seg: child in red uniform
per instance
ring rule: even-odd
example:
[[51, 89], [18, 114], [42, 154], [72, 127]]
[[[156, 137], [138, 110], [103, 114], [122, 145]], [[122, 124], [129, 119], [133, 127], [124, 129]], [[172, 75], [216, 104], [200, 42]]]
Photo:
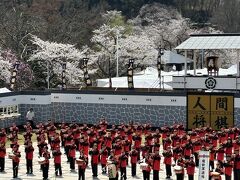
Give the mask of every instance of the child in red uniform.
[[5, 170], [5, 162], [6, 150], [5, 143], [1, 143], [0, 146], [0, 172], [4, 172]]
[[27, 145], [27, 147], [25, 147], [26, 159], [27, 173], [25, 174], [32, 174], [33, 172], [33, 162], [32, 164], [33, 157], [34, 147], [33, 149], [32, 143], [30, 140]]
[[131, 162], [131, 169], [132, 177], [135, 177], [136, 175], [136, 166], [138, 159], [137, 161], [138, 157], [138, 152], [135, 147], [134, 145], [133, 148], [134, 149], [130, 152]]
[[163, 151], [164, 161], [165, 166], [166, 170], [166, 177], [167, 179], [171, 177], [172, 175], [171, 167], [172, 163], [172, 159], [173, 155], [171, 149], [170, 145], [169, 147], [168, 145], [167, 150]]
[[186, 162], [187, 171], [188, 177], [189, 180], [194, 180], [195, 167], [196, 165], [193, 159], [193, 156], [191, 156], [189, 161]]
[[18, 176], [18, 169], [21, 155], [19, 149], [18, 151], [18, 146], [13, 146], [13, 150], [14, 158], [12, 159], [13, 167], [13, 178], [17, 178]]
[[119, 158], [119, 163], [121, 175], [121, 178], [119, 179], [123, 180], [121, 179], [125, 180], [127, 179], [127, 177], [126, 173], [127, 173], [126, 169], [128, 157], [125, 152], [122, 152], [122, 153]]
[[227, 156], [229, 157], [226, 157], [226, 160], [223, 164], [225, 176], [225, 180], [231, 180], [232, 173], [233, 169], [233, 161], [231, 160], [231, 156]]
[[52, 153], [52, 154], [54, 158], [55, 173], [56, 176], [58, 176], [58, 172], [60, 176], [62, 176], [61, 161], [61, 156], [62, 154], [60, 150], [60, 146], [56, 146], [56, 148]]
[[99, 152], [97, 148], [97, 144], [94, 144], [93, 147], [93, 149], [89, 151], [89, 153], [91, 156], [91, 162], [93, 177], [97, 177], [98, 175], [98, 164], [99, 156]]
[[78, 180], [85, 180], [85, 170], [87, 166], [88, 158], [85, 154], [84, 156], [83, 150], [80, 150], [80, 154], [79, 159], [82, 160], [82, 163], [79, 163], [78, 166], [78, 170], [79, 174], [78, 172], [78, 178], [79, 176]]
[[153, 163], [152, 161], [153, 176], [153, 180], [159, 180], [160, 163], [161, 158], [158, 151], [156, 151], [152, 157]]

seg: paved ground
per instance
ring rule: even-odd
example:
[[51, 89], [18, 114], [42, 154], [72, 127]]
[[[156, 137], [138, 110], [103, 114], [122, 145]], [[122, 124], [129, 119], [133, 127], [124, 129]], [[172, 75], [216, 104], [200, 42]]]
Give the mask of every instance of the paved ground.
[[[37, 180], [42, 179], [42, 173], [40, 170], [40, 166], [37, 161], [38, 153], [38, 149], [36, 143], [34, 143], [34, 147], [35, 149], [34, 153], [33, 170], [33, 175], [27, 175], [26, 172], [26, 164], [25, 157], [24, 146], [20, 146], [21, 156], [21, 158], [19, 170], [19, 174], [18, 179], [26, 180], [29, 179]], [[50, 180], [57, 179], [77, 180], [78, 176], [77, 172], [75, 173], [70, 172], [70, 166], [66, 161], [66, 156], [62, 154], [62, 164], [63, 176], [62, 178], [58, 177], [55, 177], [54, 170], [54, 166], [53, 159], [50, 160], [49, 178]], [[6, 173], [0, 173], [0, 180], [11, 179], [13, 179], [12, 168], [12, 161], [6, 157], [5, 169]], [[135, 178], [131, 177], [131, 167], [127, 167], [127, 179], [143, 179], [142, 177], [142, 173], [138, 165], [137, 170], [137, 176], [139, 177]], [[99, 164], [98, 171], [99, 173], [98, 178], [94, 178], [96, 179], [102, 180], [106, 180], [109, 178], [105, 175], [101, 175], [101, 168]], [[91, 167], [86, 168], [86, 180], [91, 180], [92, 179]], [[160, 171], [160, 180], [166, 179], [165, 178], [165, 170], [163, 171], [164, 170]], [[173, 174], [172, 179], [177, 179], [173, 171]], [[195, 180], [197, 180], [197, 170], [196, 169], [196, 173]], [[9, 149], [8, 147], [7, 152], [7, 153], [11, 151], [10, 147]], [[164, 164], [161, 164], [161, 167], [164, 168]], [[188, 179], [186, 174], [184, 179]], [[152, 172], [151, 175], [150, 179], [152, 179]], [[76, 157], [78, 157], [78, 152]], [[76, 165], [76, 169], [77, 171], [77, 167]], [[62, 151], [63, 153], [63, 148]]]

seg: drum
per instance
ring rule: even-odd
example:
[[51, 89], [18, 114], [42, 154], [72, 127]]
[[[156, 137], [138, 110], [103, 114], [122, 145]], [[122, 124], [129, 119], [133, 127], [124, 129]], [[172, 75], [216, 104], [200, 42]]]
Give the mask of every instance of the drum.
[[43, 157], [39, 157], [38, 160], [38, 162], [40, 165], [45, 163], [45, 158]]
[[149, 169], [148, 168], [148, 164], [146, 163], [140, 163], [140, 169], [145, 170]]
[[116, 165], [114, 164], [109, 164], [107, 165], [108, 169], [108, 174], [109, 178], [116, 178], [117, 174]]
[[85, 164], [84, 160], [80, 159], [76, 159], [76, 164], [80, 165], [78, 166], [83, 166]]
[[211, 180], [220, 180], [221, 178], [220, 173], [216, 172], [211, 172], [211, 176], [212, 176]]
[[8, 155], [9, 160], [10, 159], [13, 159], [15, 156], [11, 151]]
[[182, 174], [182, 172], [183, 168], [180, 166], [175, 166], [174, 168], [175, 174]]

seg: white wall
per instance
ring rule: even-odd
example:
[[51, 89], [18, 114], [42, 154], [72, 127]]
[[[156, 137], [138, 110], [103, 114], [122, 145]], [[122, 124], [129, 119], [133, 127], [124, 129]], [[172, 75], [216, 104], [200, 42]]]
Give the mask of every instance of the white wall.
[[17, 96], [1, 97], [0, 98], [0, 106], [19, 105], [17, 104], [51, 104], [51, 95], [15, 95]]
[[175, 106], [186, 106], [186, 97], [178, 96], [153, 96], [133, 95], [112, 95], [92, 94], [68, 94], [52, 93], [51, 97], [51, 101], [54, 102], [78, 103], [89, 103], [110, 104], [129, 104], [150, 105], [156, 105]]

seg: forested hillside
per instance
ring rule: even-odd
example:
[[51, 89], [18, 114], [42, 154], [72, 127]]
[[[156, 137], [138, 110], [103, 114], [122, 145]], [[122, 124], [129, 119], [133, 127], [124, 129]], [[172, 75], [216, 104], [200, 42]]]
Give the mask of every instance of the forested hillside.
[[70, 84], [74, 83], [78, 84], [82, 82], [81, 71], [78, 64], [79, 59], [83, 57], [90, 57], [90, 70], [92, 79], [116, 76], [116, 56], [119, 56], [119, 75], [126, 75], [126, 63], [129, 58], [136, 58], [136, 68], [140, 70], [148, 66], [154, 65], [157, 55], [160, 46], [166, 49], [172, 49], [186, 39], [190, 33], [215, 32], [240, 32], [240, 0], [0, 0], [0, 64], [2, 68], [0, 70], [0, 84], [4, 85], [9, 83], [10, 73], [12, 64], [19, 60], [21, 61], [21, 69], [19, 72], [21, 76], [18, 81], [22, 84], [21, 88], [32, 87], [46, 87], [47, 80], [46, 73], [47, 69], [46, 64], [46, 60], [49, 64], [50, 78], [52, 87], [57, 86], [61, 81], [60, 65], [63, 60], [68, 62], [67, 69], [67, 80]]

